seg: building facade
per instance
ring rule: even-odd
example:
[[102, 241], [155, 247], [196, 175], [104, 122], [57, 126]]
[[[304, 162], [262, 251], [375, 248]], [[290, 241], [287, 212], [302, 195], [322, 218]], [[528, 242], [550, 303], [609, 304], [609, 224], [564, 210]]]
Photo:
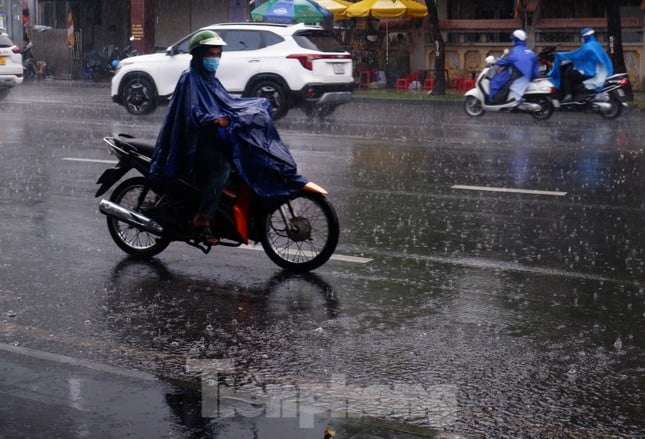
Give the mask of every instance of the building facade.
[[[45, 59], [50, 64], [60, 63], [59, 72], [76, 65], [63, 57], [74, 57], [74, 51], [67, 50], [65, 36], [70, 11], [77, 36], [76, 56], [112, 44], [122, 47], [127, 46], [130, 35], [135, 38], [134, 44], [139, 53], [148, 53], [163, 49], [194, 29], [212, 23], [228, 21], [246, 21], [256, 4], [247, 0], [0, 0], [0, 16], [11, 29], [10, 35], [17, 42], [21, 41], [20, 14], [28, 30], [37, 25], [51, 27], [53, 31], [33, 32], [34, 55]], [[529, 45], [537, 50], [549, 45], [558, 45], [558, 50], [572, 50], [579, 46], [578, 31], [583, 27], [590, 26], [596, 29], [599, 41], [610, 51], [610, 42], [607, 37], [607, 22], [603, 0], [437, 0], [439, 26], [446, 44], [446, 72], [449, 78], [468, 78], [480, 71], [487, 54], [499, 54], [510, 45], [510, 32], [523, 27], [529, 35]], [[382, 70], [395, 68], [399, 74], [433, 70], [435, 49], [428, 17], [422, 20], [392, 20], [378, 26], [379, 38], [366, 33], [359, 38], [370, 37], [363, 44], [375, 54], [369, 58], [374, 69]], [[645, 47], [644, 32], [645, 0], [621, 0], [620, 12], [625, 63], [635, 89], [643, 91], [645, 76]], [[348, 47], [359, 47], [358, 41], [349, 41]], [[340, 27], [347, 27], [348, 23], [338, 23]], [[25, 9], [29, 19], [24, 19]]]

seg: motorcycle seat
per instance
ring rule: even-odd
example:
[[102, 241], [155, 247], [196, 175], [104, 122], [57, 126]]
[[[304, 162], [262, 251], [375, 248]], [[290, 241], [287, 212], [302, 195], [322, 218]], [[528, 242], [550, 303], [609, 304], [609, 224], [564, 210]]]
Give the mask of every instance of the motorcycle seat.
[[151, 158], [155, 145], [155, 140], [144, 139], [138, 138], [133, 137], [127, 134], [119, 134], [114, 138], [116, 143], [120, 146], [125, 149], [133, 148], [141, 154]]

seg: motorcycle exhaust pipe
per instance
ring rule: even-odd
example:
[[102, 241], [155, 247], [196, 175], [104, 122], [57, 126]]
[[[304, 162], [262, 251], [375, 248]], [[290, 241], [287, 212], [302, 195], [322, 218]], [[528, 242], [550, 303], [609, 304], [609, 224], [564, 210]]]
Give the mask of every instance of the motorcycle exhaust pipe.
[[163, 234], [163, 227], [152, 219], [145, 216], [140, 213], [130, 210], [108, 200], [101, 200], [99, 206], [99, 211], [109, 217], [112, 217], [145, 231], [159, 236]]
[[523, 102], [519, 104], [518, 109], [525, 111], [533, 112], [537, 112], [541, 110], [542, 108], [539, 104], [527, 102]]
[[597, 111], [604, 112], [611, 110], [612, 106], [612, 104], [608, 102], [594, 102], [593, 105], [593, 109]]

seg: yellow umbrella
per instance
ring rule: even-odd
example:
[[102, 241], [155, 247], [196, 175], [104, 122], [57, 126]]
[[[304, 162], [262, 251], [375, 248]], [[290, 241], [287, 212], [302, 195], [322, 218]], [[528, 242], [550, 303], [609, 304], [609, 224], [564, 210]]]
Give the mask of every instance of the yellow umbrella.
[[[427, 7], [419, 2], [412, 0], [363, 0], [353, 4], [346, 9], [345, 13], [347, 17], [363, 17], [386, 18], [420, 18], [425, 17], [428, 13]], [[387, 35], [388, 31], [386, 21], [386, 64], [389, 64], [389, 39]]]
[[364, 17], [387, 18], [420, 18], [427, 15], [427, 7], [413, 0], [362, 0], [348, 7], [346, 13], [350, 17]]
[[322, 6], [329, 10], [334, 15], [334, 19], [343, 19], [348, 18], [345, 12], [348, 6], [353, 4], [349, 2], [344, 0], [313, 0], [317, 3]]

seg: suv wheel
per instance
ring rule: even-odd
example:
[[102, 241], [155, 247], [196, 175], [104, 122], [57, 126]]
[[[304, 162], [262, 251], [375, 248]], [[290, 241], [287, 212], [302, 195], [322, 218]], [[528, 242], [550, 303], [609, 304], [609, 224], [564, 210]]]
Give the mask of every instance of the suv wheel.
[[157, 105], [155, 96], [156, 96], [155, 88], [149, 80], [144, 77], [136, 75], [127, 79], [122, 90], [122, 101], [129, 113], [136, 115], [141, 115], [148, 114], [155, 110]]
[[286, 99], [286, 93], [283, 87], [279, 83], [274, 80], [267, 79], [265, 80], [260, 80], [252, 86], [250, 95], [256, 97], [263, 97], [270, 100], [272, 107], [272, 119], [277, 120], [283, 117], [287, 114], [288, 110]]

